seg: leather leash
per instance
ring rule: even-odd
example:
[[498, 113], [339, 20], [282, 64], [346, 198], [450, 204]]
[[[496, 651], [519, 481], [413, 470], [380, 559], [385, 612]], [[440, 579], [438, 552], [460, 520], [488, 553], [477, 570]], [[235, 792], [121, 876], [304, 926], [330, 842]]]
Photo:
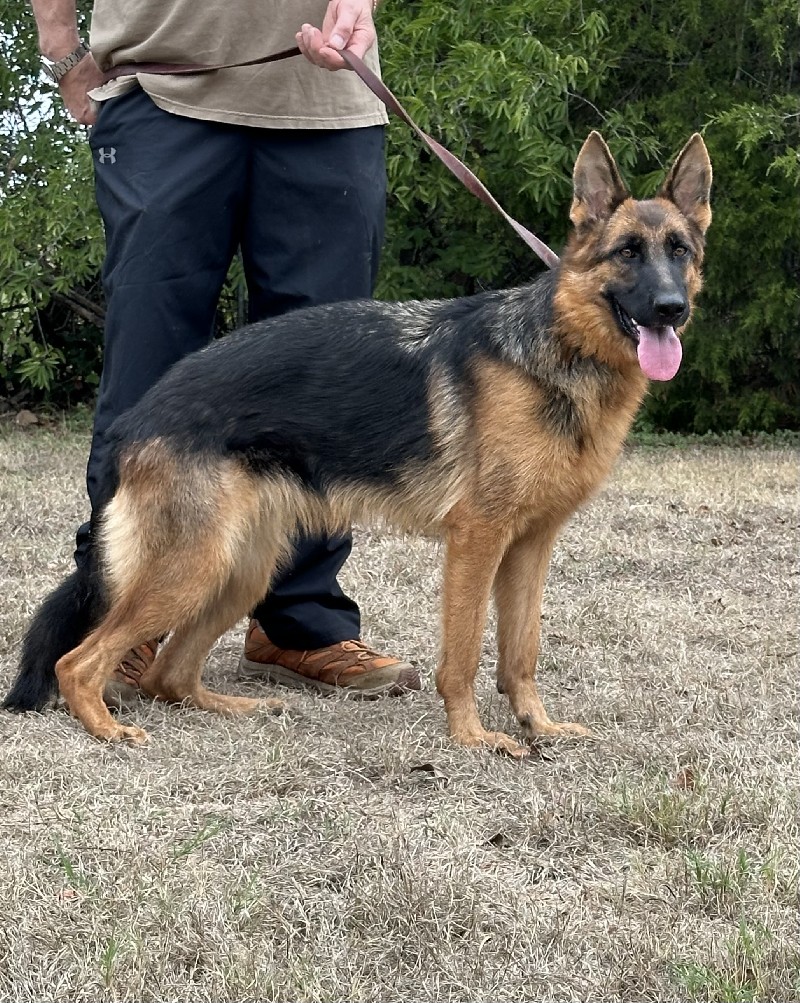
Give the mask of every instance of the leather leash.
[[[387, 107], [410, 126], [436, 156], [470, 192], [501, 215], [520, 237], [549, 268], [556, 268], [560, 259], [551, 248], [504, 210], [488, 189], [465, 164], [417, 125], [395, 96], [377, 75], [366, 66], [360, 58], [344, 49], [339, 53], [348, 65]], [[196, 74], [212, 72], [223, 69], [260, 65], [302, 54], [297, 46], [246, 61], [210, 65], [204, 64], [134, 63], [118, 65], [105, 73], [105, 82], [124, 76], [138, 73], [157, 74]]]

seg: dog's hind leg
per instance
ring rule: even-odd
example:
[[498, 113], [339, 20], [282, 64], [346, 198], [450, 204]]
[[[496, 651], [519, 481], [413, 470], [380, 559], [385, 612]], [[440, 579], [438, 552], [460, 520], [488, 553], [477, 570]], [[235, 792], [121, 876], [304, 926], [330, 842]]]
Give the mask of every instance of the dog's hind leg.
[[526, 755], [526, 749], [504, 733], [486, 731], [479, 720], [475, 699], [474, 683], [478, 667], [483, 632], [492, 583], [504, 549], [503, 531], [495, 526], [463, 519], [447, 528], [445, 561], [441, 660], [436, 676], [437, 690], [444, 699], [450, 736], [458, 744], [470, 747], [486, 747], [518, 757]]
[[169, 628], [168, 610], [155, 616], [145, 608], [141, 609], [134, 595], [125, 601], [116, 603], [96, 629], [77, 647], [60, 658], [55, 668], [60, 690], [72, 714], [79, 719], [89, 733], [95, 737], [112, 741], [128, 740], [138, 744], [146, 740], [146, 734], [142, 729], [123, 725], [112, 717], [103, 698], [105, 685], [119, 662], [129, 649], [150, 637], [159, 635]]
[[531, 528], [510, 546], [499, 567], [495, 581], [495, 597], [497, 606], [499, 659], [497, 674], [498, 691], [507, 694], [513, 710], [528, 737], [590, 735], [589, 731], [581, 725], [569, 722], [555, 722], [550, 719], [539, 695], [535, 680], [536, 664], [539, 650], [542, 595], [551, 554], [559, 526], [545, 525]]
[[286, 707], [281, 700], [272, 698], [258, 699], [221, 694], [207, 689], [202, 683], [202, 670], [210, 648], [218, 637], [249, 612], [261, 598], [266, 577], [261, 577], [259, 586], [254, 589], [245, 587], [241, 581], [232, 581], [218, 598], [190, 621], [183, 624], [171, 637], [142, 678], [141, 685], [145, 692], [158, 699], [179, 703], [230, 716], [246, 714], [261, 710], [278, 713]]
[[76, 648], [62, 657], [56, 665], [59, 687], [71, 711], [93, 736], [109, 740], [143, 741], [146, 737], [141, 729], [123, 726], [112, 717], [103, 698], [106, 683], [125, 654], [133, 647], [153, 637], [162, 636], [172, 630], [180, 632], [186, 623], [193, 622], [201, 610], [211, 607], [218, 597], [225, 592], [230, 571], [219, 561], [208, 564], [202, 557], [184, 552], [165, 552], [163, 556], [129, 573], [124, 584], [120, 587], [108, 613], [95, 630]]

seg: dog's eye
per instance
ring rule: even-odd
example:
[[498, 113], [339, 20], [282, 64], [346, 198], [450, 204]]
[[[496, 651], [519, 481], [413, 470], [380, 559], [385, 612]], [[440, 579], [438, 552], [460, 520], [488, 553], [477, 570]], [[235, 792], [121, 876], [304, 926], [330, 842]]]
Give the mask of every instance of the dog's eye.
[[628, 259], [632, 259], [638, 256], [638, 252], [635, 248], [628, 246], [621, 248], [619, 252], [621, 256]]
[[688, 249], [682, 245], [676, 245], [673, 249], [673, 257], [683, 257], [688, 253]]

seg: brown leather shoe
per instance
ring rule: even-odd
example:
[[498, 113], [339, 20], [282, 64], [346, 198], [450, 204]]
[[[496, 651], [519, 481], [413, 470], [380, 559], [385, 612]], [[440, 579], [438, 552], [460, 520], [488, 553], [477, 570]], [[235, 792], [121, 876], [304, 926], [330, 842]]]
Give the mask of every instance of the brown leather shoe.
[[302, 651], [281, 649], [271, 642], [257, 621], [253, 619], [250, 623], [239, 667], [239, 678], [258, 678], [296, 688], [308, 687], [327, 693], [336, 691], [355, 697], [397, 696], [420, 688], [419, 674], [411, 664], [376, 652], [358, 640], [342, 641], [320, 649]]
[[141, 688], [141, 678], [153, 662], [156, 656], [159, 642], [154, 640], [145, 642], [130, 650], [123, 658], [117, 666], [111, 678], [106, 684], [104, 695], [105, 703], [120, 704], [137, 693]]

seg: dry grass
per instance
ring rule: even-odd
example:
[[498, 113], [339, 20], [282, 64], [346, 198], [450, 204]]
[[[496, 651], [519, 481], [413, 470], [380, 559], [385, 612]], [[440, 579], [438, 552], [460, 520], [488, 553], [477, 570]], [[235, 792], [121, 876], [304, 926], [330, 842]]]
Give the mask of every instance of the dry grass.
[[[790, 450], [705, 448], [630, 450], [601, 497], [574, 519], [557, 547], [546, 596], [541, 685], [552, 713], [586, 722], [601, 736], [593, 743], [552, 744], [526, 765], [452, 748], [444, 738], [444, 713], [433, 688], [439, 579], [435, 546], [360, 532], [345, 583], [363, 601], [367, 637], [417, 660], [425, 674], [425, 692], [410, 699], [363, 704], [293, 693], [288, 717], [233, 721], [141, 703], [128, 714], [152, 733], [144, 750], [102, 747], [60, 712], [20, 717], [0, 714], [3, 878], [0, 888], [0, 999], [228, 1001], [795, 1000], [800, 998], [798, 925], [797, 458]], [[4, 525], [0, 627], [0, 686], [7, 688], [25, 623], [40, 597], [68, 567], [71, 534], [83, 511], [82, 473], [87, 436], [67, 428], [19, 430], [0, 426], [0, 509]], [[479, 694], [485, 721], [514, 732], [505, 705], [493, 690], [494, 640], [487, 634]], [[258, 691], [234, 680], [240, 630], [221, 639], [207, 668], [213, 682], [232, 692]]]

